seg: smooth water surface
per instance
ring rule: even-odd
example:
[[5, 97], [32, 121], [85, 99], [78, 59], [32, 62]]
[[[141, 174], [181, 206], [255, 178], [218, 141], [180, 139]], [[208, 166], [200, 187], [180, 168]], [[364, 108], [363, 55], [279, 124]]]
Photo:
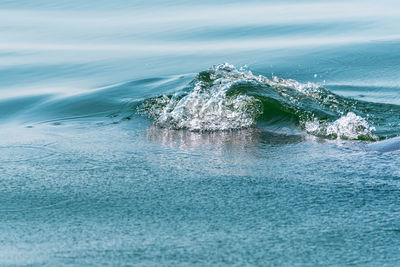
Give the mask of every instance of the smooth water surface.
[[197, 265], [312, 266], [319, 265], [396, 266], [400, 261], [400, 126], [400, 7], [396, 1], [163, 1], [49, 1], [2, 0], [0, 7], [0, 265], [45, 265], [49, 266], [126, 265], [156, 266]]

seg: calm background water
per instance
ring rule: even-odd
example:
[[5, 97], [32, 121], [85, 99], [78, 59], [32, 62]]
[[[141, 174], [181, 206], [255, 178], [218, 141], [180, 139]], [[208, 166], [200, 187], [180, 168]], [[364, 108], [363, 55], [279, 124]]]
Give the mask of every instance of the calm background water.
[[[249, 69], [256, 75], [273, 76], [318, 84], [352, 104], [344, 108], [363, 117], [376, 128], [379, 140], [400, 135], [399, 103], [400, 99], [400, 7], [397, 1], [219, 1], [45, 1], [13, 1], [1, 0], [0, 9], [0, 265], [232, 265], [398, 265], [400, 261], [400, 152], [381, 153], [372, 150], [369, 142], [328, 139], [309, 134], [299, 125], [276, 118], [259, 120], [255, 127], [237, 131], [195, 132], [158, 127], [148, 117], [138, 114], [137, 107], [145, 100], [186, 90], [198, 73], [224, 62]], [[332, 109], [322, 110], [329, 116]]]

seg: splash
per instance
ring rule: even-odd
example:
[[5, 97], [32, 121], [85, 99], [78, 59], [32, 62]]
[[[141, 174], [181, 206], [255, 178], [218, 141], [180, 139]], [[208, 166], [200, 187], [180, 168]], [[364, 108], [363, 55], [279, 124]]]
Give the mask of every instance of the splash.
[[317, 120], [311, 121], [307, 121], [304, 123], [306, 131], [311, 134], [324, 137], [331, 138], [354, 140], [378, 140], [378, 137], [373, 134], [375, 127], [370, 126], [367, 121], [363, 118], [357, 115], [350, 111], [347, 115], [341, 117], [335, 121], [330, 123], [328, 122], [320, 122]]
[[147, 112], [155, 121], [155, 124], [164, 127], [176, 129], [187, 129], [193, 131], [211, 131], [241, 129], [255, 126], [256, 120], [262, 113], [262, 105], [261, 101], [254, 97], [244, 94], [236, 94], [232, 95], [228, 94], [233, 85], [243, 81], [247, 78], [246, 73], [236, 70], [234, 66], [228, 64], [224, 64], [215, 67], [213, 72], [207, 73], [200, 73], [197, 77], [192, 91], [186, 95], [182, 95], [164, 96], [150, 100], [140, 109]]
[[192, 131], [220, 131], [241, 129], [253, 127], [260, 121], [269, 121], [273, 123], [289, 120], [296, 126], [310, 134], [328, 138], [375, 140], [378, 138], [372, 132], [376, 129], [370, 126], [367, 120], [355, 113], [354, 108], [357, 102], [334, 94], [328, 90], [315, 83], [301, 83], [294, 80], [275, 77], [270, 79], [260, 75], [255, 75], [247, 69], [237, 69], [232, 65], [225, 63], [213, 67], [206, 71], [199, 73], [186, 90], [181, 91], [172, 95], [165, 95], [145, 100], [138, 109], [140, 113], [148, 114], [154, 121], [155, 125], [166, 128], [175, 129], [186, 129]]

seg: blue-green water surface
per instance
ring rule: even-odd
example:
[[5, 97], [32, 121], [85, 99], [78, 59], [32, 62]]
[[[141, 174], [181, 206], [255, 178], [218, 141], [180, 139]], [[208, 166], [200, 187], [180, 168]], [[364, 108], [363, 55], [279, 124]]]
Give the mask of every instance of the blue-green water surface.
[[5, 266], [105, 266], [223, 266], [227, 265], [272, 266], [397, 266], [400, 261], [400, 40], [400, 5], [395, 1], [171, 1], [86, 1], [64, 0], [14, 1], [2, 0], [0, 6], [0, 265]]

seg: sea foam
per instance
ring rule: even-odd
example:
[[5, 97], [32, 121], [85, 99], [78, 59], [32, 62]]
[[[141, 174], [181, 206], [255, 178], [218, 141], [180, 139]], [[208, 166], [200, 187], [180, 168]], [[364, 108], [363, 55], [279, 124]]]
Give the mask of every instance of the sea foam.
[[268, 116], [265, 112], [272, 110], [265, 107], [272, 102], [277, 103], [277, 109], [273, 114], [288, 113], [297, 118], [297, 126], [310, 134], [327, 138], [360, 139], [374, 140], [378, 138], [372, 132], [376, 129], [370, 125], [366, 119], [348, 110], [351, 108], [352, 102], [336, 95], [315, 83], [301, 83], [295, 80], [279, 78], [274, 76], [270, 79], [260, 75], [255, 75], [247, 69], [238, 69], [232, 65], [225, 63], [213, 67], [206, 71], [199, 73], [190, 85], [188, 90], [169, 95], [164, 95], [148, 99], [138, 108], [140, 112], [149, 115], [154, 121], [155, 125], [162, 127], [174, 129], [186, 129], [192, 131], [223, 131], [255, 127], [260, 118]]

